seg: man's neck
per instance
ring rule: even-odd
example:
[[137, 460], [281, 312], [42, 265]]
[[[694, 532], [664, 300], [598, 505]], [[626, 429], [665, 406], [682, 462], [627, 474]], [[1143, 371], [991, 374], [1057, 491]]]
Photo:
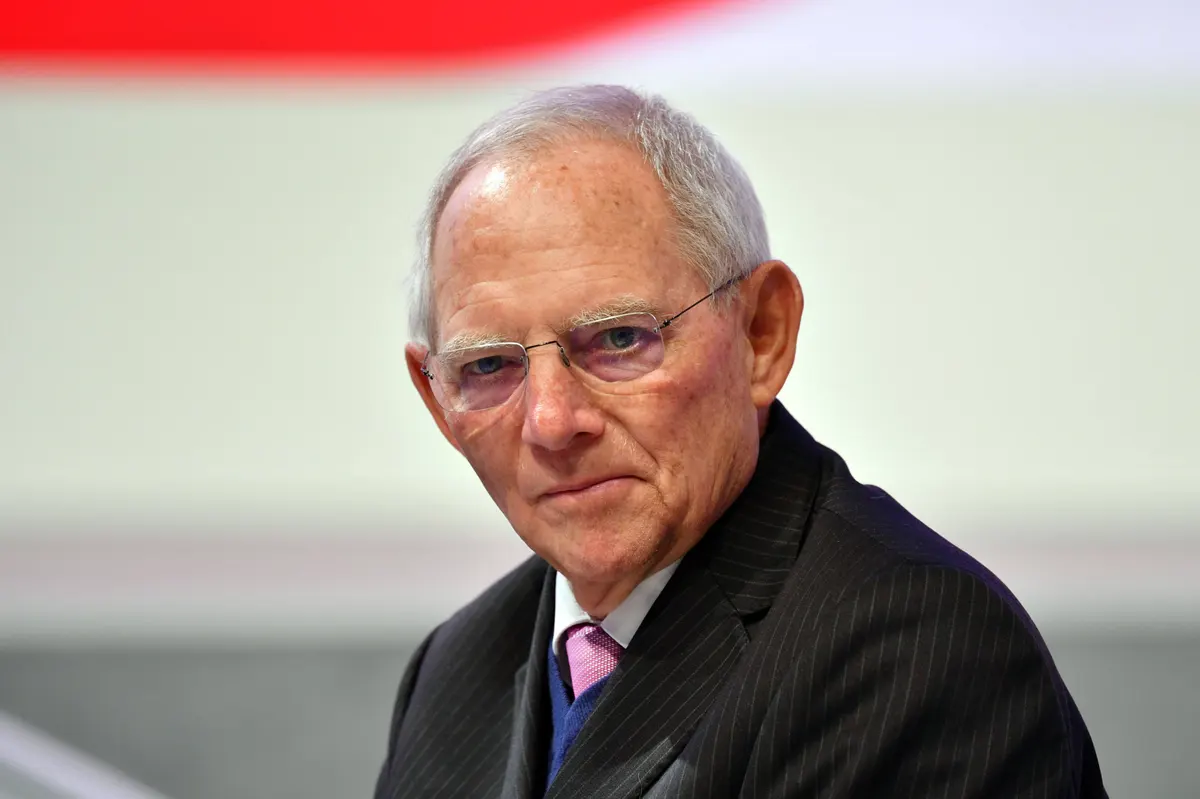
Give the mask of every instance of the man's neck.
[[595, 620], [602, 620], [625, 600], [641, 581], [643, 576], [637, 575], [612, 583], [569, 579], [572, 591], [579, 606]]

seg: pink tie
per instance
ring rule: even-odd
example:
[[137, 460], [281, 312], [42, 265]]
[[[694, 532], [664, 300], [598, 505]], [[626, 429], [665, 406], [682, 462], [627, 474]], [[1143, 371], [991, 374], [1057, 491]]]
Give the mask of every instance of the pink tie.
[[569, 628], [566, 633], [565, 646], [574, 694], [576, 698], [594, 684], [608, 676], [616, 666], [623, 652], [623, 648], [597, 624], [581, 624]]

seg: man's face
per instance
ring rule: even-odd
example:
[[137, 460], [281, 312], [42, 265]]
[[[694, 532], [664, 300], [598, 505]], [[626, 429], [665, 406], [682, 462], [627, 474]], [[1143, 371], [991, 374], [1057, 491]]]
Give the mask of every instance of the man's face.
[[[562, 363], [554, 346], [532, 350], [525, 386], [498, 408], [460, 413], [444, 412], [446, 430], [525, 543], [576, 584], [632, 584], [685, 553], [742, 489], [757, 457], [758, 422], [749, 387], [750, 355], [739, 310], [719, 311], [706, 301], [664, 331], [665, 360], [659, 369], [630, 381], [604, 384]], [[559, 338], [568, 319], [617, 302], [645, 301], [662, 320], [707, 294], [708, 286], [680, 257], [675, 242], [675, 224], [661, 185], [636, 152], [614, 143], [582, 142], [546, 151], [530, 161], [483, 164], [468, 174], [451, 197], [437, 225], [433, 258], [433, 294], [439, 341], [489, 334], [528, 345]]]

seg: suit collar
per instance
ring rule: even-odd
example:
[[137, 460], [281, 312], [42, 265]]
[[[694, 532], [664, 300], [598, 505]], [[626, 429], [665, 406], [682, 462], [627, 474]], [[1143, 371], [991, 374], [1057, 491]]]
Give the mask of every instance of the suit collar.
[[747, 617], [766, 610], [778, 595], [796, 560], [821, 480], [820, 448], [777, 402], [761, 444], [755, 473], [745, 490], [696, 547], [681, 560], [679, 568], [650, 610], [607, 685], [594, 712], [576, 740], [546, 798], [584, 796], [614, 798], [640, 796], [675, 759], [725, 683], [748, 643]]
[[755, 472], [746, 488], [687, 557], [703, 561], [739, 616], [746, 617], [767, 610], [781, 590], [797, 557], [823, 478], [822, 448], [778, 401], [771, 408], [767, 429], [762, 438]]
[[[630, 594], [599, 623], [602, 629], [623, 647], [627, 649], [649, 610], [676, 570], [680, 562], [676, 561], [648, 577], [636, 586]], [[555, 605], [551, 641], [558, 656], [563, 654], [563, 633], [576, 624], [594, 622], [594, 618], [580, 607], [565, 576], [557, 572], [555, 580]]]

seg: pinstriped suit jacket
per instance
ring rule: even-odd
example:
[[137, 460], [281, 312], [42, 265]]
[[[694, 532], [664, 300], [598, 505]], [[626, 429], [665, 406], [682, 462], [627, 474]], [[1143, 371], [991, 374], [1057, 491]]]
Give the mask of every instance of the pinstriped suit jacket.
[[645, 619], [550, 787], [545, 786], [550, 729], [546, 659], [553, 608], [553, 572], [543, 560], [531, 558], [434, 631], [418, 649], [401, 683], [376, 799], [440, 797], [567, 798], [688, 797], [771, 799], [790, 797], [1106, 797], [1090, 736], [1039, 635], [1022, 608], [994, 575], [916, 520], [882, 490], [855, 482], [841, 458], [812, 439], [777, 403], [752, 481], [732, 507], [687, 556]]

